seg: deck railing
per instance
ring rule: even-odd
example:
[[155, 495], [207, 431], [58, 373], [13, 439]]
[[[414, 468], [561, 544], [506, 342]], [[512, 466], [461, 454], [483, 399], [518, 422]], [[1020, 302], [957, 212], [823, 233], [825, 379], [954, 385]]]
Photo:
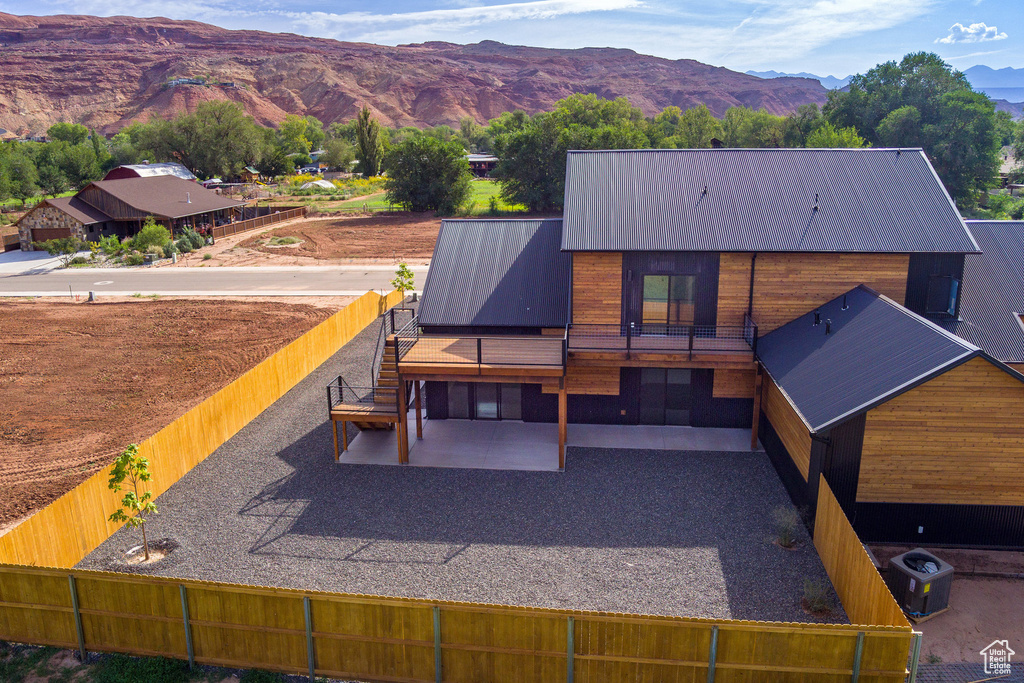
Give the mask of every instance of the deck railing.
[[414, 318], [407, 326], [395, 334], [396, 358], [400, 369], [403, 364], [465, 366], [489, 366], [531, 368], [550, 367], [564, 369], [567, 351], [567, 339], [565, 335], [557, 336], [532, 335], [528, 336], [422, 334], [418, 326], [418, 320]]
[[757, 325], [746, 315], [743, 326], [704, 325], [679, 325], [659, 323], [627, 324], [623, 325], [605, 324], [577, 324], [570, 327], [567, 334], [568, 351], [625, 353], [629, 356], [634, 353], [685, 353], [690, 360], [695, 355], [717, 354], [742, 355], [756, 353]]
[[334, 381], [327, 385], [328, 411], [340, 405], [363, 405], [367, 406], [378, 405], [396, 405], [397, 387], [376, 387], [352, 386], [345, 382], [342, 376], [338, 376]]
[[[383, 313], [371, 369], [371, 381], [376, 382], [379, 375], [387, 338], [417, 319], [413, 308], [399, 307], [394, 307]], [[408, 315], [409, 320], [405, 321]]]

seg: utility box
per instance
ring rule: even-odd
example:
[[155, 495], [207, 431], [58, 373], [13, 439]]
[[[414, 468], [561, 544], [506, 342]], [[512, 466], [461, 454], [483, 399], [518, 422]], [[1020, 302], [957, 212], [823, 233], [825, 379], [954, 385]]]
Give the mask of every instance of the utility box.
[[894, 557], [890, 560], [887, 572], [886, 581], [888, 588], [902, 609], [913, 616], [925, 616], [943, 610], [948, 606], [954, 571], [953, 567], [925, 550], [918, 548]]

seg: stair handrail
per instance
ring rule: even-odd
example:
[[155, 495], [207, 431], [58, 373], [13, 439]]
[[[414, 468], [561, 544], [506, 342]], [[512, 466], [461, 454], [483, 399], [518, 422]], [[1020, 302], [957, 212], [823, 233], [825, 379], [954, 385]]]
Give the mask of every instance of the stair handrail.
[[415, 319], [415, 309], [406, 307], [396, 306], [385, 312], [382, 316], [383, 320], [379, 330], [373, 360], [371, 364], [371, 380], [373, 387], [377, 386], [380, 369], [383, 359], [383, 351], [386, 345], [386, 341], [388, 336], [396, 333], [396, 311], [410, 311], [413, 315], [413, 319]]

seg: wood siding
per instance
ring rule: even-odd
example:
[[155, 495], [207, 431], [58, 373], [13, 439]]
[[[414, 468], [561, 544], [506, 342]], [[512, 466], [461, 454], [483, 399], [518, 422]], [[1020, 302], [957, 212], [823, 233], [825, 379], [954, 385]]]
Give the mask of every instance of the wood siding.
[[982, 358], [975, 358], [879, 406], [867, 414], [857, 496], [857, 502], [877, 502], [998, 505], [1024, 505], [1024, 384]]
[[622, 253], [578, 252], [573, 254], [572, 318], [574, 324], [621, 324], [622, 294]]
[[810, 464], [811, 440], [809, 430], [770, 376], [766, 376], [763, 384], [762, 409], [806, 482]]
[[[577, 395], [596, 395], [619, 396], [620, 392], [620, 370], [616, 367], [603, 367], [575, 366], [570, 364], [567, 368], [565, 378], [565, 386], [568, 394]], [[548, 393], [557, 394], [559, 390], [557, 384], [543, 384], [541, 393]]]
[[[759, 334], [763, 335], [831, 300], [862, 283], [903, 305], [905, 299], [909, 262], [909, 255], [890, 254], [761, 253], [757, 256], [754, 280], [753, 316], [759, 327]], [[742, 325], [749, 299], [751, 255], [744, 253], [721, 254], [719, 282], [718, 325]]]
[[738, 370], [716, 369], [714, 373], [713, 386], [713, 398], [735, 398], [750, 399], [754, 397], [754, 386], [756, 370]]

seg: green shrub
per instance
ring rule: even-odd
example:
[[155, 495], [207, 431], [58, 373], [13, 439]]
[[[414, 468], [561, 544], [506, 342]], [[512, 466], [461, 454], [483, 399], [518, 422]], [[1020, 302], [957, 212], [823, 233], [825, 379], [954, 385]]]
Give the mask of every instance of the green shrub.
[[268, 244], [277, 246], [284, 245], [289, 245], [298, 243], [302, 240], [293, 236], [275, 236], [268, 239]]
[[800, 519], [796, 510], [789, 506], [779, 506], [772, 511], [772, 515], [775, 526], [777, 536], [776, 540], [781, 547], [787, 548], [791, 548], [796, 544], [797, 534], [797, 530], [800, 523]]
[[158, 259], [161, 259], [165, 257], [164, 251], [161, 246], [151, 245], [146, 250], [145, 254], [154, 256]]
[[207, 253], [203, 255], [203, 260], [210, 260], [214, 257], [211, 255], [213, 254]]
[[183, 254], [187, 254], [192, 252], [193, 248], [191, 242], [185, 237], [181, 237], [175, 244], [178, 251]]
[[201, 248], [205, 245], [205, 240], [198, 232], [190, 228], [187, 228], [182, 231], [182, 237], [188, 240], [193, 250]]
[[133, 253], [124, 257], [123, 261], [126, 266], [138, 266], [143, 265], [144, 261], [143, 254]]
[[115, 256], [121, 253], [123, 249], [119, 238], [115, 235], [108, 235], [100, 238], [98, 243], [101, 251], [109, 257]]
[[832, 592], [827, 582], [822, 580], [814, 580], [808, 579], [804, 581], [804, 606], [810, 613], [819, 614], [832, 611], [833, 605]]
[[85, 257], [79, 256], [73, 257], [70, 262], [70, 265], [86, 265], [89, 263], [89, 259]]
[[169, 239], [166, 243], [161, 246], [164, 253], [165, 257], [169, 258], [173, 256], [178, 250], [174, 242]]
[[140, 231], [132, 240], [132, 248], [142, 252], [147, 252], [150, 247], [162, 245], [171, 239], [171, 234], [165, 227], [156, 223], [152, 217], [148, 217]]
[[94, 667], [93, 678], [94, 683], [138, 683], [144, 681], [164, 683], [187, 683], [190, 678], [187, 663], [165, 658], [138, 658], [115, 654], [104, 658]]

